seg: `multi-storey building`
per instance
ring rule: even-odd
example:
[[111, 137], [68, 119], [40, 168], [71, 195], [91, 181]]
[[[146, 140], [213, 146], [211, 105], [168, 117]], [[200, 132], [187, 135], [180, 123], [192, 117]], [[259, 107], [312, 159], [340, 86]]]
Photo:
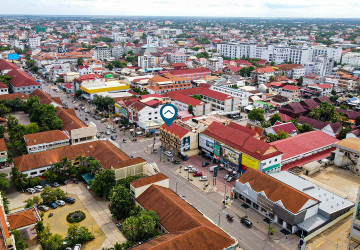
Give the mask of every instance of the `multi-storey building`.
[[349, 53], [345, 53], [342, 58], [342, 62], [343, 64], [347, 64], [353, 66], [359, 67], [360, 65], [360, 53], [352, 52], [347, 52]]
[[248, 106], [250, 93], [239, 89], [229, 88], [231, 87], [213, 85], [213, 86], [210, 87], [210, 89], [217, 91], [221, 93], [229, 95], [233, 97], [239, 98], [239, 103], [240, 107], [244, 107]]
[[314, 64], [313, 72], [311, 73], [314, 73], [321, 77], [325, 76], [330, 74], [334, 65], [334, 59], [324, 55], [319, 55], [315, 57]]
[[40, 40], [41, 42], [41, 37], [37, 36], [38, 37], [30, 37], [28, 40], [29, 47], [33, 49], [41, 45]]
[[108, 59], [111, 55], [110, 50], [107, 45], [102, 45], [104, 46], [98, 46], [95, 48], [94, 59], [101, 60]]
[[143, 56], [139, 56], [138, 59], [138, 66], [143, 69], [152, 68], [157, 66], [158, 62], [157, 57], [153, 56], [150, 54], [144, 54]]
[[60, 147], [67, 146], [71, 145], [70, 144], [70, 139], [68, 135], [64, 132], [59, 130], [51, 130], [53, 131], [48, 131], [37, 133], [25, 135], [24, 138], [26, 145], [27, 150], [29, 154], [53, 149]]

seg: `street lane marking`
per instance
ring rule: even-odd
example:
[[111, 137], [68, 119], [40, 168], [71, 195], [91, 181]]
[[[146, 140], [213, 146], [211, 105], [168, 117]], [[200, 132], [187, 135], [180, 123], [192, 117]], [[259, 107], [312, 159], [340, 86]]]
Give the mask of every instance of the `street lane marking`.
[[317, 248], [323, 244], [324, 244], [324, 241], [323, 241], [317, 245], [316, 244], [316, 248]]

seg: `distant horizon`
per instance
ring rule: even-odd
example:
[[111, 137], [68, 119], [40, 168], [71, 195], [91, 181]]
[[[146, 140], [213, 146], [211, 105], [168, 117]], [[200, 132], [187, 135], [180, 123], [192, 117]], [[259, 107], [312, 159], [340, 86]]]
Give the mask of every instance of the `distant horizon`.
[[23, 17], [29, 16], [58, 17], [143, 17], [166, 18], [176, 18], [180, 17], [185, 18], [227, 18], [260, 19], [332, 19], [341, 20], [341, 19], [345, 20], [349, 19], [354, 20], [360, 20], [360, 17], [304, 17], [273, 17], [269, 16], [267, 17], [253, 16], [254, 17], [247, 16], [249, 17], [243, 16], [195, 16], [197, 15], [191, 16], [182, 15], [174, 16], [170, 16], [162, 15], [164, 16], [152, 15], [119, 15], [91, 14], [82, 14], [84, 15], [78, 14], [23, 14], [1, 14], [0, 12], [0, 17], [8, 16]]
[[260, 0], [251, 2], [243, 0], [224, 0], [220, 2], [216, 0], [185, 0], [181, 1], [173, 0], [137, 0], [136, 2], [127, 0], [64, 0], [60, 1], [40, 0], [0, 0], [0, 3], [2, 15], [39, 16], [135, 16], [148, 17], [186, 17], [253, 18], [299, 18], [303, 19], [312, 18], [351, 19], [359, 19], [360, 7], [360, 2], [353, 0], [349, 0], [345, 3], [335, 0], [304, 0], [300, 3], [296, 2], [289, 2], [285, 0]]

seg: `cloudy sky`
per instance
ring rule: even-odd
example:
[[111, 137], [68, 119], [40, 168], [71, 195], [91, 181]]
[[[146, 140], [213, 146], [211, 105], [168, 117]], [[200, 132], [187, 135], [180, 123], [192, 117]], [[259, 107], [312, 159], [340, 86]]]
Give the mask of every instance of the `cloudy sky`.
[[0, 14], [23, 14], [64, 15], [130, 15], [163, 16], [220, 16], [243, 17], [323, 17], [346, 18], [360, 18], [360, 1], [356, 0], [305, 0], [299, 1], [277, 0], [205, 0], [129, 0], [47, 0], [0, 0]]

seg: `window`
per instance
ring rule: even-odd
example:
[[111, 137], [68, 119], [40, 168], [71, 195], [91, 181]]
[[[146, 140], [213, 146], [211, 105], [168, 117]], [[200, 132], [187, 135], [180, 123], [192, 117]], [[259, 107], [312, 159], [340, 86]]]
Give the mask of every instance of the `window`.
[[149, 121], [153, 119], [151, 118], [149, 118]]
[[37, 171], [33, 171], [35, 172], [30, 172], [30, 175], [36, 175], [37, 173]]

